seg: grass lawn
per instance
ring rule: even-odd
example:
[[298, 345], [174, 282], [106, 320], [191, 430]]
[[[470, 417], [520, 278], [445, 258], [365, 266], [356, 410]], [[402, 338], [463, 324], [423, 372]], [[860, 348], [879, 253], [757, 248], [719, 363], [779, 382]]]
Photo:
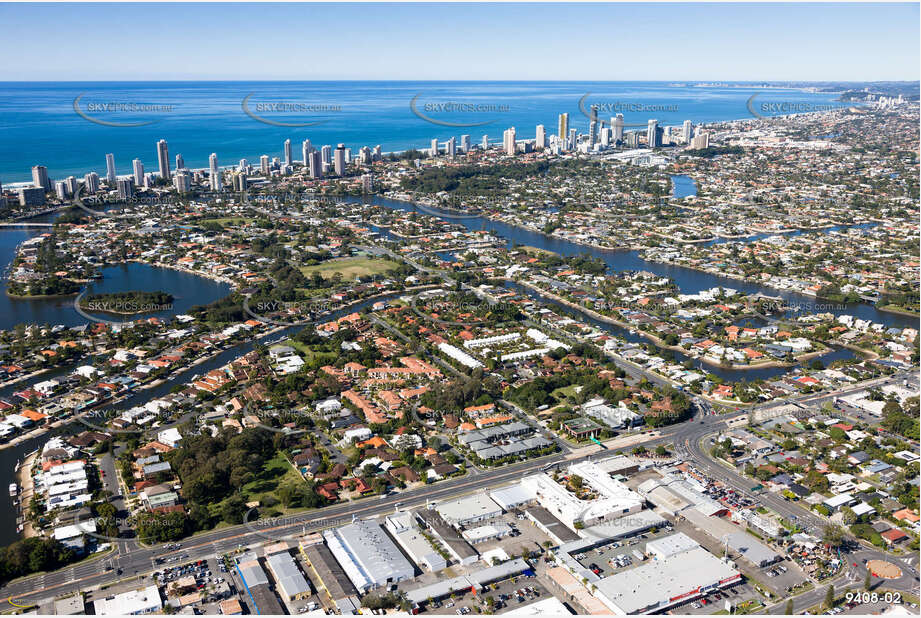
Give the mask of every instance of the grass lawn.
[[309, 345], [290, 339], [289, 339], [281, 343], [295, 348], [308, 363], [314, 360], [319, 359], [323, 362], [328, 364], [334, 362], [338, 357], [337, 353], [330, 352], [316, 352], [310, 349]]
[[340, 272], [343, 280], [353, 280], [359, 277], [385, 273], [394, 269], [398, 264], [385, 259], [364, 257], [349, 257], [330, 260], [317, 265], [300, 267], [301, 272], [306, 276], [310, 276], [316, 271], [326, 279], [331, 279], [334, 273]]
[[578, 385], [573, 384], [569, 386], [556, 389], [550, 394], [559, 401], [565, 401], [567, 397], [575, 397]]
[[261, 474], [254, 480], [241, 487], [246, 502], [261, 500], [264, 495], [273, 493], [283, 483], [292, 481], [299, 483], [304, 483], [302, 478], [287, 461], [282, 453], [278, 452], [272, 459], [267, 462]]

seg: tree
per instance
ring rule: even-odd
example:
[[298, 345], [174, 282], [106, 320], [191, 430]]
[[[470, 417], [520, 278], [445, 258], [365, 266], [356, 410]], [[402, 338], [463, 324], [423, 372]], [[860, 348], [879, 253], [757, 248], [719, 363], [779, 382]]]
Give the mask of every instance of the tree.
[[794, 609], [794, 602], [791, 598], [786, 603], [784, 613], [787, 615], [793, 615]]
[[826, 609], [832, 609], [834, 605], [835, 595], [834, 585], [829, 585], [826, 593], [824, 605], [825, 605]]
[[232, 524], [239, 524], [243, 522], [245, 511], [245, 504], [243, 498], [238, 493], [226, 498], [220, 509], [221, 518], [226, 522]]
[[804, 482], [805, 485], [814, 491], [821, 493], [827, 491], [829, 487], [829, 482], [825, 475], [815, 470], [811, 470], [806, 476]]
[[841, 508], [842, 520], [844, 524], [849, 526], [853, 524], [857, 521], [857, 516], [855, 512], [849, 507], [846, 506]]
[[864, 585], [864, 589], [865, 591], [869, 591], [871, 589], [872, 581], [871, 575], [869, 571], [870, 570], [868, 570], [865, 576]]
[[823, 534], [823, 541], [830, 546], [834, 548], [839, 547], [845, 539], [845, 530], [840, 526], [836, 524], [829, 524], [824, 527]]
[[74, 551], [65, 547], [56, 540], [39, 537], [31, 537], [17, 541], [6, 547], [0, 547], [0, 580], [5, 581], [39, 571], [52, 571], [73, 561], [77, 558]]

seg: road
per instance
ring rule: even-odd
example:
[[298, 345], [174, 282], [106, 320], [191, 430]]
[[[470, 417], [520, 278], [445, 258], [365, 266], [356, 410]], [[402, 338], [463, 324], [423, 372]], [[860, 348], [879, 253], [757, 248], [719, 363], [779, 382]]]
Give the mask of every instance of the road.
[[[376, 499], [369, 498], [296, 514], [284, 518], [235, 526], [198, 534], [185, 540], [181, 549], [169, 551], [162, 545], [121, 549], [105, 559], [104, 563], [122, 571], [122, 579], [157, 570], [153, 559], [181, 557], [185, 560], [196, 560], [233, 550], [240, 546], [261, 543], [271, 539], [297, 535], [351, 522], [353, 517], [371, 517], [391, 512], [396, 508], [410, 508], [512, 482], [549, 465], [585, 461], [606, 452], [599, 449], [591, 453], [575, 457], [560, 453], [495, 469], [488, 469]], [[60, 595], [77, 588], [86, 589], [119, 579], [115, 571], [103, 572], [100, 560], [29, 577], [6, 584], [0, 589], [0, 612], [11, 609], [10, 598], [21, 606]], [[669, 442], [690, 423], [663, 429], [659, 434], [640, 441], [647, 443]], [[707, 416], [700, 428], [713, 432], [727, 417]]]
[[[250, 523], [199, 534], [185, 540], [179, 550], [167, 551], [164, 545], [137, 548], [124, 553], [119, 549], [110, 557], [105, 558], [105, 563], [122, 570], [122, 579], [156, 570], [154, 559], [179, 557], [183, 560], [196, 560], [224, 553], [238, 547], [301, 534], [351, 522], [353, 517], [371, 517], [391, 512], [396, 508], [414, 507], [475, 491], [480, 491], [486, 486], [493, 486], [514, 481], [547, 465], [564, 461], [564, 454], [555, 454], [550, 456], [441, 482], [377, 499], [369, 498], [265, 521], [254, 520]], [[0, 612], [14, 608], [9, 602], [11, 596], [15, 603], [26, 605], [57, 596], [78, 588], [85, 589], [111, 582], [119, 578], [114, 571], [104, 572], [100, 559], [49, 573], [26, 578], [4, 585], [0, 591], [4, 600], [0, 605]]]
[[[560, 453], [495, 469], [490, 469], [376, 499], [370, 498], [291, 515], [285, 518], [254, 522], [202, 533], [185, 540], [181, 549], [169, 551], [162, 545], [147, 547], [130, 545], [118, 548], [104, 562], [120, 570], [124, 579], [156, 570], [155, 558], [197, 560], [228, 552], [238, 547], [301, 534], [351, 522], [354, 517], [373, 517], [390, 512], [397, 508], [410, 508], [515, 481], [548, 465], [584, 461], [605, 453], [600, 449], [578, 457]], [[0, 611], [13, 610], [10, 600], [21, 605], [36, 603], [78, 589], [86, 589], [112, 582], [120, 577], [114, 571], [104, 572], [102, 561], [96, 560], [50, 573], [27, 577], [0, 587]], [[752, 482], [712, 460], [701, 446], [702, 441], [726, 426], [726, 422], [744, 416], [747, 412], [734, 414], [699, 416], [691, 421], [663, 429], [637, 442], [647, 445], [674, 444], [678, 453], [687, 455], [706, 473], [745, 493]], [[771, 494], [764, 494], [758, 499], [785, 517], [799, 522], [820, 533], [824, 521], [795, 504]], [[889, 587], [909, 591], [914, 587], [917, 569], [878, 550], [862, 549], [848, 557], [859, 564], [854, 575], [862, 583], [862, 558], [875, 558], [898, 562], [904, 574], [901, 579], [889, 583]], [[815, 604], [808, 594], [797, 600], [797, 607]], [[823, 590], [814, 594], [824, 595]]]
[[[707, 438], [715, 432], [710, 424], [686, 423], [683, 430], [675, 435], [675, 444], [693, 460], [695, 465], [710, 478], [721, 481], [738, 492], [747, 495], [754, 481], [743, 476], [730, 467], [713, 460], [707, 451]], [[861, 542], [859, 548], [841, 555], [849, 564], [847, 571], [828, 583], [835, 583], [838, 590], [842, 590], [842, 585], [849, 582], [862, 588], [866, 571], [864, 560], [883, 560], [897, 564], [902, 570], [902, 578], [885, 582], [886, 587], [909, 592], [918, 585], [918, 571], [912, 564], [904, 559], [895, 557]], [[771, 492], [763, 492], [755, 497], [756, 501], [804, 529], [814, 536], [821, 538], [824, 526], [829, 522], [812, 511]], [[825, 585], [795, 598], [795, 610], [800, 611], [822, 602], [825, 594]], [[784, 613], [782, 606], [771, 613]], [[850, 541], [857, 542], [855, 538], [849, 535]]]
[[[285, 518], [254, 522], [202, 533], [185, 540], [181, 549], [168, 551], [163, 544], [144, 548], [134, 542], [118, 543], [109, 556], [49, 573], [28, 577], [7, 584], [0, 588], [0, 612], [15, 609], [15, 605], [33, 604], [79, 589], [83, 590], [157, 570], [155, 559], [199, 560], [221, 554], [239, 547], [345, 524], [357, 517], [374, 517], [399, 508], [415, 507], [510, 482], [537, 471], [546, 465], [589, 460], [604, 451], [578, 456], [560, 453], [495, 469], [478, 470], [463, 477], [448, 480], [376, 499], [370, 498], [291, 515]], [[731, 415], [701, 415], [692, 421], [661, 429], [656, 435], [639, 439], [637, 445], [674, 444], [678, 453], [685, 453], [708, 474], [743, 492], [751, 485], [751, 481], [713, 461], [700, 445], [702, 441], [725, 425], [726, 421], [748, 414], [751, 410]], [[824, 522], [815, 515], [774, 495], [768, 494], [759, 497], [765, 505], [819, 533]], [[904, 576], [889, 585], [900, 590], [912, 590], [918, 571], [902, 561]], [[862, 385], [836, 393], [802, 397], [793, 400], [802, 404], [819, 405], [825, 400], [867, 388]], [[456, 283], [443, 273], [425, 267], [385, 249], [360, 247], [375, 253], [385, 253], [402, 260], [421, 270], [442, 276], [447, 283]], [[891, 556], [875, 550], [863, 549], [852, 557], [893, 560]], [[652, 378], [650, 371], [631, 365], [630, 370]], [[695, 398], [698, 409], [708, 410], [710, 405], [700, 398]], [[767, 410], [784, 404], [770, 404], [756, 408]], [[810, 602], [812, 592], [802, 596], [802, 603]], [[895, 379], [881, 379], [873, 383], [878, 386]], [[813, 593], [824, 596], [824, 589]], [[115, 570], [105, 571], [106, 565]]]

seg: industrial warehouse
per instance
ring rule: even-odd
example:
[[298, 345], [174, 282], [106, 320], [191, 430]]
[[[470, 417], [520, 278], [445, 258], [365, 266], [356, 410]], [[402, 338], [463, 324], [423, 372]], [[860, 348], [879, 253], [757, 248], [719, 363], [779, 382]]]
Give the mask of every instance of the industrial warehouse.
[[[703, 478], [686, 466], [613, 455], [572, 464], [558, 463], [509, 484], [364, 519], [293, 538], [238, 552], [229, 573], [245, 593], [236, 605], [227, 600], [221, 610], [266, 614], [363, 613], [380, 598], [411, 613], [451, 613], [459, 606], [527, 614], [652, 614], [686, 606], [693, 609], [724, 595], [738, 603], [754, 603], [759, 594], [745, 579], [772, 568], [782, 557], [747, 529], [770, 529], [770, 521], [748, 510], [729, 513]], [[141, 599], [157, 604], [148, 593], [135, 591], [100, 602], [99, 609], [142, 606]], [[162, 603], [181, 608], [196, 595], [188, 595]]]

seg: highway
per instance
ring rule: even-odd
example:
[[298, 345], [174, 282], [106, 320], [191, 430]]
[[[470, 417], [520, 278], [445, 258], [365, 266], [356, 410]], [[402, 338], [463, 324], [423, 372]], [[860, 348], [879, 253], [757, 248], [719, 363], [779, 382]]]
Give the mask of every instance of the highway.
[[[376, 498], [368, 498], [264, 521], [257, 521], [198, 534], [184, 540], [181, 549], [168, 551], [164, 545], [145, 547], [133, 541], [119, 541], [110, 553], [103, 557], [52, 572], [28, 577], [7, 584], [0, 588], [0, 611], [9, 611], [23, 605], [36, 604], [76, 590], [86, 590], [122, 579], [136, 577], [158, 569], [156, 559], [189, 561], [203, 559], [269, 540], [295, 536], [351, 522], [355, 518], [375, 517], [400, 508], [412, 508], [511, 482], [551, 464], [585, 461], [606, 452], [600, 449], [587, 454], [576, 455], [564, 452], [495, 469], [475, 469], [464, 476]], [[731, 414], [702, 414], [690, 421], [639, 437], [636, 444], [673, 444], [677, 455], [693, 461], [703, 472], [746, 494], [753, 482], [711, 459], [703, 442], [725, 426], [726, 421], [757, 412], [766, 412], [789, 404], [780, 401]], [[763, 504], [820, 537], [825, 521], [818, 516], [774, 494], [766, 493], [757, 497]], [[862, 583], [862, 559], [882, 559], [897, 562], [903, 570], [903, 577], [888, 584], [892, 588], [909, 591], [916, 586], [917, 570], [907, 563], [874, 549], [864, 547], [848, 558], [859, 564], [837, 578], [858, 577]], [[896, 382], [899, 378], [883, 378], [837, 392], [793, 398], [790, 402], [817, 407], [828, 400], [873, 386]], [[797, 597], [797, 611], [820, 602], [824, 596], [824, 587]], [[387, 254], [407, 262], [419, 269], [444, 276], [385, 249], [361, 247], [366, 250]], [[632, 363], [627, 370], [659, 382], [662, 378]], [[700, 398], [694, 398], [699, 410], [709, 411], [709, 403]], [[818, 601], [811, 601], [814, 594], [819, 596]], [[451, 368], [440, 361], [440, 367]], [[375, 320], [380, 326], [390, 326]]]
[[184, 540], [180, 550], [167, 551], [164, 545], [120, 549], [105, 559], [105, 563], [123, 571], [120, 577], [115, 571], [103, 572], [102, 559], [15, 581], [0, 588], [3, 599], [0, 611], [12, 609], [9, 599], [20, 605], [34, 603], [78, 589], [85, 589], [156, 570], [154, 558], [192, 560], [203, 559], [244, 546], [318, 530], [351, 522], [353, 517], [372, 517], [391, 512], [396, 508], [413, 507], [474, 491], [482, 491], [483, 487], [512, 482], [549, 464], [564, 462], [565, 454], [555, 455], [444, 481], [440, 483], [378, 498], [369, 498], [264, 521], [255, 520], [250, 523], [199, 534]]
[[[4, 585], [0, 590], [3, 599], [0, 610], [5, 611], [13, 608], [9, 600], [20, 605], [36, 603], [79, 589], [83, 590], [158, 570], [154, 558], [196, 560], [215, 556], [237, 548], [285, 537], [291, 537], [351, 522], [354, 517], [372, 517], [391, 512], [397, 508], [410, 508], [515, 481], [548, 465], [584, 461], [606, 452], [599, 449], [581, 456], [560, 453], [495, 469], [478, 470], [465, 476], [377, 498], [368, 498], [265, 521], [258, 521], [198, 534], [185, 540], [180, 550], [166, 550], [164, 545], [145, 547], [129, 543], [119, 543], [119, 547], [105, 557], [49, 573], [24, 578]], [[699, 416], [688, 422], [664, 428], [652, 435], [641, 436], [636, 443], [646, 445], [673, 444], [677, 454], [693, 461], [703, 472], [746, 494], [752, 483], [731, 469], [712, 460], [702, 442], [725, 426], [726, 422], [749, 413], [740, 412], [735, 414]], [[859, 565], [848, 570], [853, 581], [863, 581], [862, 560], [877, 558], [896, 562], [903, 570], [904, 576], [887, 586], [909, 592], [916, 584], [917, 570], [909, 564], [877, 550], [864, 547], [848, 558]], [[774, 494], [765, 493], [757, 497], [764, 505], [820, 536], [824, 519]], [[815, 605], [810, 594], [797, 598], [797, 608]], [[104, 564], [121, 571], [104, 571]], [[825, 591], [814, 591], [822, 599]]]
[[[291, 537], [351, 522], [353, 517], [367, 518], [391, 512], [397, 508], [413, 508], [437, 501], [512, 482], [551, 464], [570, 463], [592, 459], [606, 452], [600, 449], [578, 457], [561, 453], [497, 468], [472, 471], [463, 477], [448, 479], [437, 483], [377, 498], [367, 498], [261, 522], [254, 522], [197, 534], [184, 540], [180, 550], [166, 550], [164, 544], [147, 547], [119, 543], [118, 549], [107, 557], [53, 572], [19, 579], [0, 588], [0, 612], [11, 609], [10, 599], [20, 605], [35, 603], [78, 589], [85, 589], [157, 570], [154, 559], [158, 557], [166, 560], [179, 557], [183, 560], [198, 560], [245, 546], [285, 537]], [[638, 442], [652, 444], [669, 443], [692, 423], [662, 429], [657, 435]], [[695, 422], [693, 427], [713, 431], [727, 419], [726, 416], [706, 416], [703, 426]], [[103, 563], [123, 572], [103, 571]]]

